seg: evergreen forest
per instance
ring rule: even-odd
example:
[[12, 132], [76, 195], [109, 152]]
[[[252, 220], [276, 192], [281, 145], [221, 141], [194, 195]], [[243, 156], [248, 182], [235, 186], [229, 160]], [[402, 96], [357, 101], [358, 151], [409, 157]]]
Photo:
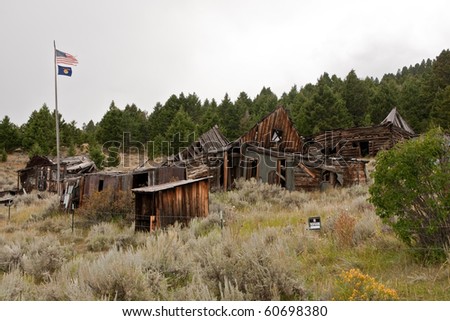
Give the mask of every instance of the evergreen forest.
[[[158, 102], [150, 111], [144, 110], [134, 104], [118, 107], [113, 100], [99, 122], [90, 121], [79, 126], [73, 121], [67, 121], [60, 114], [60, 125], [61, 145], [70, 151], [85, 143], [93, 146], [105, 148], [105, 143], [120, 144], [124, 139], [125, 132], [129, 140], [146, 144], [153, 141], [156, 147], [164, 141], [177, 142], [177, 148], [183, 144], [188, 145], [200, 135], [216, 124], [224, 135], [231, 141], [239, 137], [253, 126], [263, 117], [281, 105], [288, 110], [296, 128], [302, 136], [308, 136], [332, 129], [374, 125], [380, 123], [394, 106], [417, 133], [422, 133], [433, 127], [440, 127], [446, 130], [450, 130], [450, 49], [442, 51], [435, 59], [427, 59], [410, 66], [401, 68], [395, 73], [387, 73], [381, 79], [369, 77], [363, 79], [359, 78], [355, 70], [351, 70], [344, 79], [324, 72], [317, 80], [316, 84], [309, 83], [299, 88], [295, 85], [279, 97], [268, 87], [263, 87], [256, 97], [250, 97], [243, 90], [234, 101], [226, 92], [221, 101], [199, 97], [194, 93], [173, 94], [163, 103]], [[6, 114], [0, 122], [0, 149], [9, 152], [22, 147], [31, 155], [35, 154], [56, 155], [55, 120], [54, 112], [45, 103], [40, 109], [33, 111], [26, 123], [21, 125], [14, 124]], [[168, 153], [161, 149], [162, 154]]]

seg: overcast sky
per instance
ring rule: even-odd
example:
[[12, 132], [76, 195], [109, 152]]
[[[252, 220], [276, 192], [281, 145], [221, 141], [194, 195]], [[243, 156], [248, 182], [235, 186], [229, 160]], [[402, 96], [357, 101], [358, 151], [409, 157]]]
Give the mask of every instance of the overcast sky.
[[203, 100], [215, 98], [219, 103], [227, 92], [233, 101], [243, 90], [253, 99], [264, 86], [269, 87], [279, 96], [296, 84], [299, 88], [309, 83], [315, 83], [324, 72], [344, 78], [353, 68], [361, 79], [367, 76], [379, 77], [428, 58], [435, 59], [443, 49], [450, 48], [450, 0], [407, 1], [379, 0], [375, 1], [297, 0], [246, 1], [180, 0], [168, 1], [120, 0], [0, 0], [0, 117], [7, 115], [19, 126], [27, 121], [33, 110], [38, 110], [45, 102], [52, 111], [55, 107], [53, 40], [58, 49], [78, 57], [79, 65], [73, 68], [72, 78], [58, 76], [58, 91], [59, 111], [67, 122], [75, 120], [79, 127], [91, 120], [99, 122], [113, 100], [120, 109], [133, 102], [141, 109], [150, 112], [157, 102], [164, 103], [172, 94], [195, 93]]

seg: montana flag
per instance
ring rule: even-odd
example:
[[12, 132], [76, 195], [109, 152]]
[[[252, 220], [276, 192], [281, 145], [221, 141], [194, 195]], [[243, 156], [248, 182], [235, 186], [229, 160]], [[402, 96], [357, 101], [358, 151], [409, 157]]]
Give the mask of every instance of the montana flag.
[[72, 73], [72, 68], [70, 67], [62, 66], [58, 65], [58, 75], [68, 76], [71, 77]]
[[74, 66], [78, 64], [78, 60], [73, 56], [67, 53], [55, 49], [56, 61], [57, 64], [61, 64], [70, 65]]

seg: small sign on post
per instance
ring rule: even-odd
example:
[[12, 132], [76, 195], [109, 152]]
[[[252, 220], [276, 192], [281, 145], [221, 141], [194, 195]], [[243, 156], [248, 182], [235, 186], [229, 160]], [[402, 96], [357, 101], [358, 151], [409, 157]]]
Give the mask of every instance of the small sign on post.
[[308, 229], [311, 230], [320, 230], [321, 228], [321, 221], [320, 217], [312, 217], [308, 218]]
[[13, 199], [7, 199], [5, 203], [5, 206], [9, 207], [8, 208], [8, 223], [10, 220], [11, 216], [10, 209], [13, 204]]

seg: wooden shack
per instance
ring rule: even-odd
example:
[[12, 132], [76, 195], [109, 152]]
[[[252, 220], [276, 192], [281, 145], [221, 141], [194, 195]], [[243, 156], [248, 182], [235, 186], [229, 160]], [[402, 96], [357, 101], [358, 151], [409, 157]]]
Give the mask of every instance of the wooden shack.
[[219, 190], [223, 184], [223, 166], [229, 146], [230, 142], [220, 131], [217, 125], [214, 125], [211, 129], [204, 133], [194, 142], [187, 148], [182, 150], [180, 153], [168, 157], [162, 166], [179, 167], [186, 168], [186, 175], [187, 179], [195, 179], [205, 177], [209, 177], [211, 190]]
[[305, 154], [309, 153], [309, 149], [319, 150], [324, 156], [339, 156], [349, 158], [374, 157], [381, 150], [391, 149], [395, 144], [403, 140], [417, 136], [412, 129], [394, 108], [384, 120], [378, 125], [366, 127], [357, 127], [345, 129], [334, 129], [317, 135], [305, 141], [302, 152]]
[[129, 172], [99, 172], [85, 175], [81, 178], [80, 187], [80, 206], [82, 203], [84, 198], [86, 198], [96, 192], [100, 192], [108, 190], [113, 192], [113, 193], [121, 191], [130, 191], [132, 187], [132, 174]]
[[132, 188], [136, 188], [157, 185], [171, 182], [186, 179], [186, 168], [181, 166], [174, 166], [172, 167], [154, 167], [138, 168], [132, 172]]
[[[33, 156], [29, 161], [24, 169], [18, 170], [18, 189], [23, 189], [28, 193], [33, 190], [46, 191], [53, 193], [57, 193], [58, 189], [57, 174], [57, 164], [49, 158], [45, 156]], [[60, 181], [61, 187], [64, 183], [64, 180], [69, 178], [78, 177], [84, 174], [96, 171], [95, 163], [85, 156], [78, 156], [76, 157], [70, 157], [61, 159], [60, 164]]]
[[151, 231], [157, 229], [166, 227], [177, 222], [187, 224], [192, 218], [199, 217], [206, 217], [209, 212], [209, 184], [208, 177], [184, 180], [163, 184], [132, 189], [132, 191], [135, 195], [135, 231]]

